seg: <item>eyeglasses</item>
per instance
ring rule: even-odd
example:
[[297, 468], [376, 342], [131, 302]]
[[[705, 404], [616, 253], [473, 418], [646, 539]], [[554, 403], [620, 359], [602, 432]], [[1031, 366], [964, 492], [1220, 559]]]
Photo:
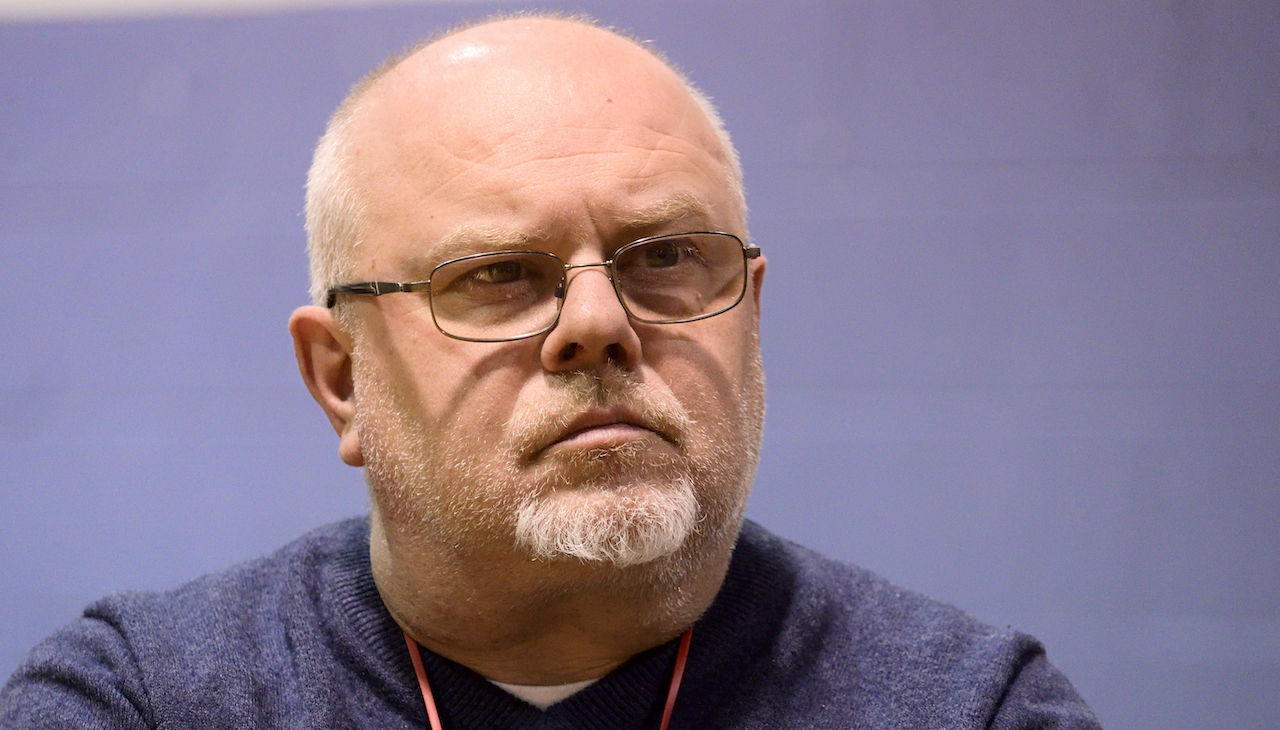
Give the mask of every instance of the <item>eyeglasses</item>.
[[610, 260], [585, 264], [568, 264], [554, 254], [534, 251], [503, 251], [471, 255], [447, 261], [434, 268], [427, 280], [408, 282], [360, 282], [332, 286], [327, 293], [327, 307], [333, 307], [339, 294], [378, 296], [398, 292], [424, 292], [437, 330], [453, 339], [478, 342], [498, 342], [529, 338], [555, 328], [566, 296], [568, 271], [579, 268], [605, 267], [625, 312], [635, 321], [659, 325], [690, 322], [718, 315], [736, 306], [745, 295], [748, 260], [761, 256], [760, 247], [745, 244], [735, 235], [719, 232], [693, 232], [641, 238], [618, 249]]

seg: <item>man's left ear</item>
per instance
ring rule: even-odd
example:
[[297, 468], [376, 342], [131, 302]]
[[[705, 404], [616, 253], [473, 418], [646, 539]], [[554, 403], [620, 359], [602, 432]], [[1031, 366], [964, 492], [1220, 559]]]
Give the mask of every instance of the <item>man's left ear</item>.
[[289, 329], [293, 339], [300, 373], [313, 397], [325, 412], [339, 438], [339, 454], [343, 461], [352, 466], [363, 466], [364, 462], [354, 418], [356, 409], [352, 371], [352, 339], [340, 326], [329, 309], [317, 306], [303, 306], [294, 311], [289, 321]]
[[749, 271], [750, 276], [751, 292], [758, 313], [759, 310], [761, 293], [767, 262], [766, 257], [762, 254], [750, 262], [752, 265]]

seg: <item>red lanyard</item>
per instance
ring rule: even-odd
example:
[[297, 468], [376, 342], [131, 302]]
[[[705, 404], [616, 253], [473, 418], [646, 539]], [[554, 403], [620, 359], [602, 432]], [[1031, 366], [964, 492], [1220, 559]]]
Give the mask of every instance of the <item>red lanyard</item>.
[[[405, 638], [426, 708], [431, 730], [442, 730], [432, 691], [427, 678], [422, 660], [419, 646], [414, 639], [405, 633]], [[692, 626], [682, 634], [679, 648], [675, 663], [659, 730], [667, 730], [686, 663], [692, 634]]]

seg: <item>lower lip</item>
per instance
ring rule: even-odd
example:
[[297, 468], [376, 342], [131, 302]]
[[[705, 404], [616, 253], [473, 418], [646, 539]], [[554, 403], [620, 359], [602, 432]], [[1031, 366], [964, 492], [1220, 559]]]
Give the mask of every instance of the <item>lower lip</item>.
[[618, 423], [604, 426], [594, 427], [579, 431], [554, 443], [551, 448], [583, 449], [602, 448], [607, 448], [650, 437], [657, 437], [653, 431], [632, 425]]

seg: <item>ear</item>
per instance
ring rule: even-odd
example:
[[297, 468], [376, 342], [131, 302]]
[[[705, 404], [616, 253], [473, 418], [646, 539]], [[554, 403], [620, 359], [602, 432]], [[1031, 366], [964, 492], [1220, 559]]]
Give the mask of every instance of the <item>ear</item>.
[[294, 311], [289, 321], [289, 329], [293, 339], [300, 373], [310, 393], [325, 412], [339, 438], [339, 454], [343, 461], [352, 466], [363, 466], [364, 461], [354, 420], [356, 407], [352, 374], [352, 339], [342, 329], [329, 309], [317, 306], [303, 306]]
[[753, 299], [758, 313], [759, 311], [762, 286], [767, 263], [766, 257], [762, 254], [750, 262], [752, 265], [750, 271], [751, 286]]

